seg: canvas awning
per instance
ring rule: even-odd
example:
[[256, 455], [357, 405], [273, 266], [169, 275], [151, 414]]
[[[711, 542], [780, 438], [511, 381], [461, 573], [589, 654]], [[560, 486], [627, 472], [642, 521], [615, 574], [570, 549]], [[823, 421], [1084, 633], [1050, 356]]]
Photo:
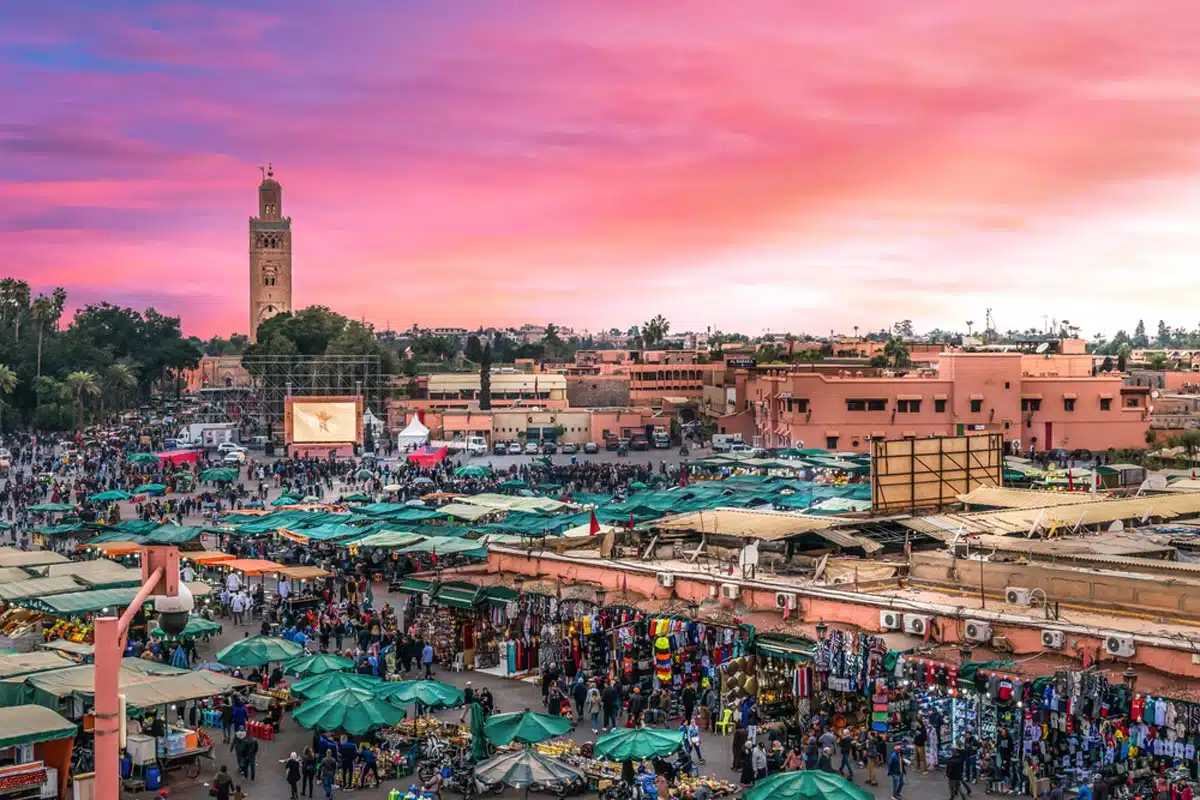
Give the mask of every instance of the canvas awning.
[[474, 607], [480, 596], [480, 586], [459, 580], [440, 584], [433, 596], [434, 601], [438, 604], [460, 609], [468, 609]]
[[496, 512], [497, 510], [483, 506], [460, 503], [452, 503], [438, 508], [439, 512], [448, 516], [472, 522]]
[[27, 572], [17, 567], [0, 567], [0, 584], [12, 583], [29, 580], [32, 576]]
[[332, 573], [318, 567], [312, 566], [294, 566], [279, 570], [279, 574], [298, 581], [311, 580], [330, 576]]
[[206, 564], [223, 563], [236, 560], [236, 557], [228, 553], [217, 551], [201, 551], [197, 552], [180, 552], [180, 558], [184, 560], [190, 560], [200, 564]]
[[405, 578], [401, 583], [398, 591], [402, 593], [413, 594], [430, 592], [436, 584], [434, 581], [429, 581], [413, 578]]
[[77, 732], [77, 726], [55, 711], [39, 705], [18, 705], [0, 709], [0, 749], [33, 744], [74, 737]]
[[398, 531], [386, 530], [368, 536], [358, 541], [355, 545], [362, 547], [397, 548], [407, 546], [419, 541], [422, 537], [416, 534]]
[[78, 656], [87, 657], [94, 655], [95, 649], [94, 645], [80, 642], [75, 642], [62, 639], [54, 639], [47, 642], [39, 643], [37, 647], [43, 650], [63, 652]]
[[44, 613], [60, 616], [69, 616], [97, 612], [106, 609], [124, 608], [134, 600], [138, 591], [138, 587], [128, 587], [82, 591], [60, 594], [48, 597], [25, 598], [14, 601], [14, 604]]
[[63, 563], [70, 560], [62, 555], [51, 551], [43, 550], [34, 551], [22, 551], [0, 552], [0, 567], [24, 567]]
[[158, 680], [137, 684], [123, 689], [126, 699], [127, 705], [141, 709], [204, 698], [227, 693], [244, 686], [252, 686], [250, 682], [206, 670], [185, 674], [165, 677]]
[[77, 592], [81, 590], [81, 585], [69, 576], [46, 578], [36, 578], [8, 584], [0, 584], [0, 601], [11, 602], [28, 598], [35, 598]]
[[251, 576], [278, 572], [285, 566], [272, 561], [259, 559], [236, 559], [220, 563], [222, 567], [241, 572], [247, 576]]
[[507, 587], [499, 586], [492, 586], [484, 590], [484, 600], [490, 605], [500, 607], [507, 606], [508, 603], [517, 599], [521, 595], [515, 590]]
[[24, 653], [8, 656], [0, 656], [0, 680], [13, 678], [76, 666], [75, 662], [55, 652], [38, 651], [36, 652]]

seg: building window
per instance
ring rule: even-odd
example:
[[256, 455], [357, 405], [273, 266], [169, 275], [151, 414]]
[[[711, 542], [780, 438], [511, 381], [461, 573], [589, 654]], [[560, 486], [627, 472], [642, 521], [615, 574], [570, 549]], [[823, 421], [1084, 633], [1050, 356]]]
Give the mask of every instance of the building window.
[[1041, 400], [1034, 398], [1022, 398], [1021, 405], [1022, 412], [1035, 412], [1040, 411]]
[[838, 437], [834, 436], [826, 436], [826, 450], [836, 450], [838, 446]]
[[806, 399], [787, 399], [787, 410], [791, 412], [807, 413], [808, 409], [808, 405], [809, 401]]
[[1139, 407], [1139, 399], [1135, 396], [1131, 396], [1126, 398], [1125, 405], [1126, 407], [1133, 408]]
[[1073, 398], [1064, 398], [1064, 411], [1069, 412], [1075, 411], [1076, 400]]
[[970, 411], [973, 413], [980, 413], [982, 410], [982, 399], [970, 399]]
[[897, 403], [897, 411], [900, 413], [919, 413], [921, 402], [920, 400], [899, 400]]
[[276, 277], [272, 274], [265, 274], [263, 279], [264, 283], [264, 286], [271, 287], [276, 285]]
[[885, 411], [887, 403], [886, 400], [878, 399], [867, 400], [867, 411]]
[[849, 399], [846, 401], [847, 411], [866, 411], [866, 400]]
[[946, 400], [937, 399], [933, 402], [935, 402], [935, 412], [940, 413], [944, 413], [946, 410]]
[[1004, 385], [1005, 390], [1009, 390], [1010, 388], [1010, 382], [1006, 381]]

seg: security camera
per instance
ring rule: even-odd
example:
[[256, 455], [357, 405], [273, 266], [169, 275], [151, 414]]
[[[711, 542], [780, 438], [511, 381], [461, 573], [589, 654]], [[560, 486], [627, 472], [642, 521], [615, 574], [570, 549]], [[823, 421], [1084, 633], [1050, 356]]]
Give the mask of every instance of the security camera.
[[180, 581], [178, 585], [178, 593], [175, 597], [159, 596], [154, 597], [154, 606], [159, 615], [159, 625], [166, 634], [174, 636], [180, 635], [186, 626], [190, 613], [194, 607], [194, 597], [184, 582]]

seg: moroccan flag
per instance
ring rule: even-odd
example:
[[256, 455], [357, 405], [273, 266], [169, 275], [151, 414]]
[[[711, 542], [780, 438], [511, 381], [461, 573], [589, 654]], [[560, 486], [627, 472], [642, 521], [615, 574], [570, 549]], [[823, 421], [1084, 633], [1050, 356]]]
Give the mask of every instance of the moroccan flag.
[[686, 467], [683, 467], [681, 471], [680, 482], [680, 487], [688, 487], [688, 471]]
[[627, 526], [629, 531], [633, 531], [635, 524], [633, 513], [631, 511], [628, 521]]
[[600, 526], [595, 511], [592, 509], [590, 516], [589, 531], [589, 535], [594, 536], [600, 532]]
[[1068, 468], [1068, 491], [1074, 491], [1074, 485], [1072, 471]]

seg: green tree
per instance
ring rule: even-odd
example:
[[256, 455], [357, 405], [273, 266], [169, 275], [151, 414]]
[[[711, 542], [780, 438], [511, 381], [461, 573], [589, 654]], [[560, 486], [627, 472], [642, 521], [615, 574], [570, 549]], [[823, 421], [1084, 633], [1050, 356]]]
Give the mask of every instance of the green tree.
[[889, 361], [888, 356], [881, 354], [876, 354], [870, 359], [869, 364], [872, 368], [883, 369], [889, 367]]
[[481, 352], [479, 361], [480, 379], [479, 405], [481, 410], [491, 410], [491, 376], [492, 346], [491, 342], [485, 340], [481, 348]]
[[1156, 345], [1160, 347], [1170, 347], [1172, 343], [1171, 331], [1162, 319], [1158, 323], [1156, 341]]
[[100, 384], [95, 374], [89, 371], [77, 370], [67, 375], [63, 382], [64, 387], [74, 399], [76, 408], [75, 425], [75, 430], [79, 431], [83, 427], [84, 403], [86, 397], [94, 397], [100, 394], [101, 390]]
[[1116, 352], [1117, 358], [1117, 370], [1121, 372], [1125, 372], [1128, 365], [1128, 360], [1131, 352], [1131, 348], [1129, 342], [1124, 342], [1119, 345]]
[[645, 348], [650, 349], [663, 342], [670, 328], [670, 322], [660, 314], [645, 322], [641, 328], [641, 337]]
[[819, 350], [806, 350], [799, 355], [798, 360], [801, 362], [810, 364], [810, 371], [815, 371], [815, 365], [824, 359], [823, 353]]
[[106, 368], [101, 379], [102, 385], [102, 391], [100, 395], [100, 416], [104, 418], [104, 410], [106, 405], [116, 408], [124, 408], [130, 394], [136, 387], [138, 382], [137, 373], [133, 366], [126, 362], [115, 362]]
[[482, 348], [479, 336], [475, 335], [470, 335], [467, 340], [464, 349], [463, 354], [466, 359], [476, 364], [480, 362], [482, 354]]
[[884, 354], [890, 363], [897, 368], [903, 368], [911, 366], [911, 360], [908, 348], [904, 340], [901, 336], [897, 335], [889, 338], [884, 348]]
[[905, 339], [910, 339], [915, 336], [913, 324], [911, 320], [906, 319], [894, 323], [892, 331], [895, 336]]
[[1165, 354], [1155, 352], [1157, 353], [1152, 353], [1147, 356], [1147, 361], [1151, 369], [1158, 370], [1162, 370], [1166, 367], [1167, 358]]
[[1131, 342], [1133, 348], [1142, 349], [1148, 347], [1149, 343], [1146, 333], [1146, 328], [1143, 320], [1138, 320]]
[[[15, 389], [18, 383], [18, 377], [15, 371], [6, 365], [0, 363], [0, 394], [7, 398]], [[0, 414], [6, 403], [0, 400]], [[3, 419], [0, 415], [0, 430], [3, 430]]]
[[32, 303], [32, 313], [33, 321], [37, 328], [37, 339], [35, 377], [40, 379], [42, 372], [42, 357], [45, 334], [48, 327], [55, 326], [60, 318], [64, 308], [66, 299], [66, 291], [61, 287], [57, 287], [51, 295], [39, 295]]

